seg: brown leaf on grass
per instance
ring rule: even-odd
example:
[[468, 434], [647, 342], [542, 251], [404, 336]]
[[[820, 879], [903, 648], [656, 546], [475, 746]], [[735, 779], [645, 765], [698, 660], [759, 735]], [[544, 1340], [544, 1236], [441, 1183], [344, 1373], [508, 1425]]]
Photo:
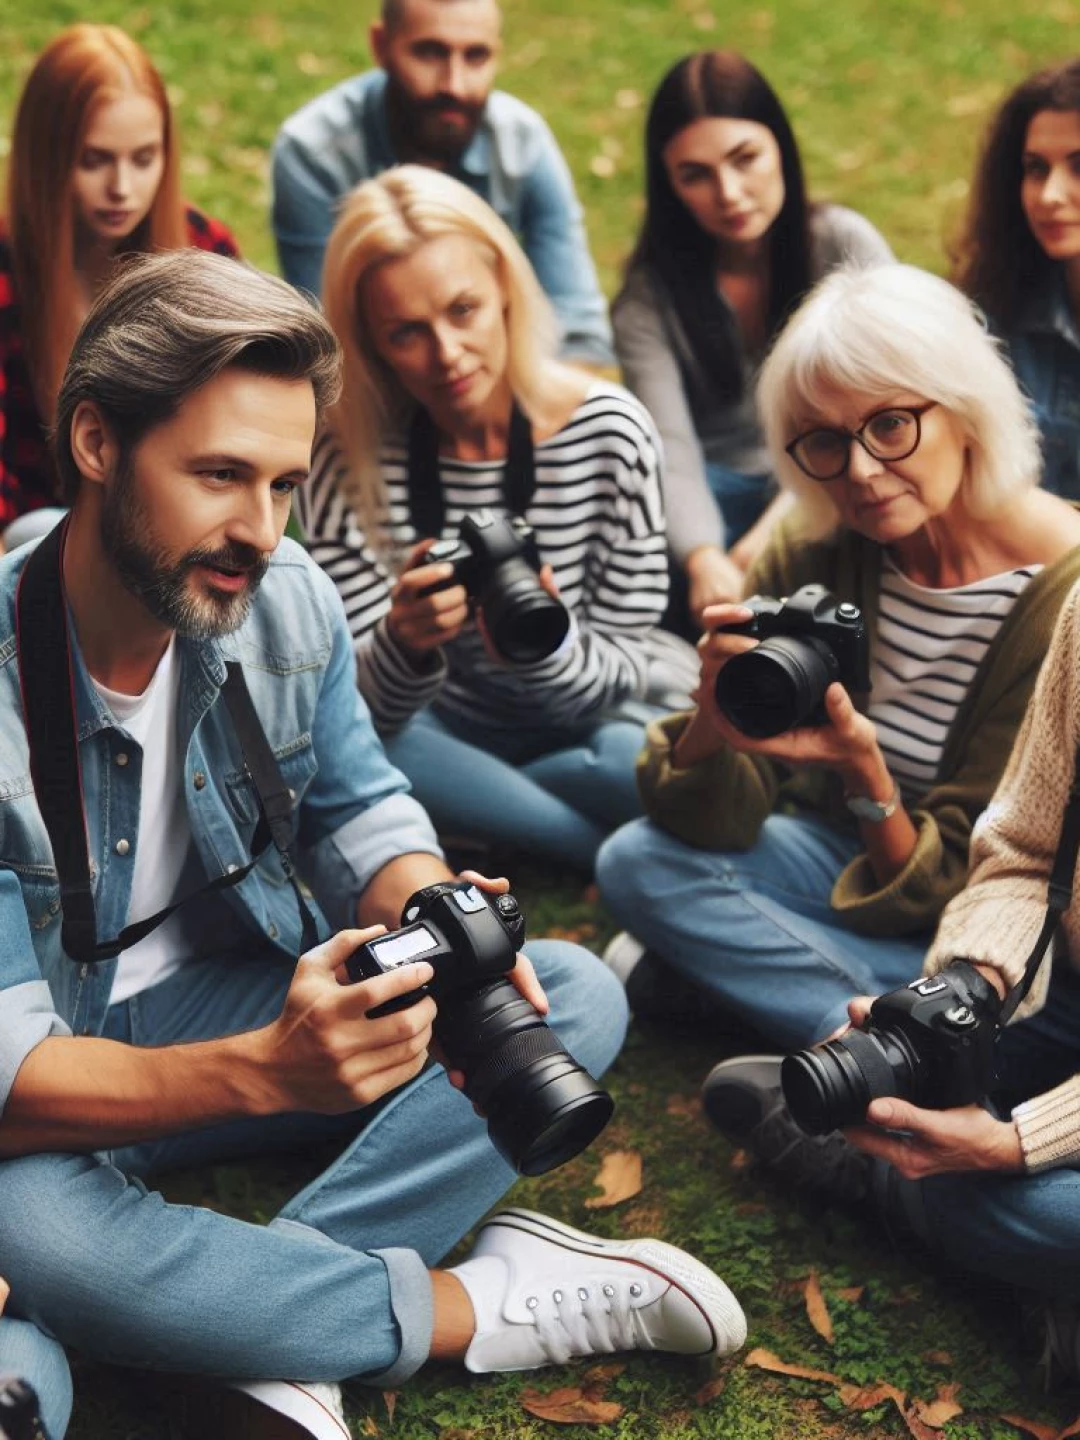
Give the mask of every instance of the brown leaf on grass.
[[376, 1437], [380, 1434], [377, 1425], [373, 1418], [370, 1416], [365, 1417], [362, 1429], [363, 1436], [371, 1437]]
[[569, 1387], [546, 1393], [539, 1392], [530, 1387], [523, 1390], [520, 1395], [521, 1404], [527, 1412], [539, 1418], [558, 1424], [602, 1425], [611, 1423], [620, 1417], [624, 1407], [618, 1403], [587, 1398], [579, 1387]]
[[934, 1400], [930, 1401], [915, 1400], [912, 1407], [916, 1417], [926, 1425], [934, 1429], [942, 1429], [950, 1420], [963, 1413], [963, 1406], [958, 1403], [957, 1398], [960, 1387], [959, 1381], [941, 1385]]
[[832, 1323], [816, 1272], [812, 1271], [803, 1288], [807, 1316], [814, 1330], [830, 1345], [834, 1343], [834, 1335]]
[[746, 1169], [750, 1162], [750, 1156], [745, 1150], [737, 1149], [734, 1152], [729, 1163], [729, 1168], [734, 1172], [740, 1172]]
[[945, 1350], [930, 1350], [924, 1354], [923, 1358], [927, 1363], [938, 1366], [951, 1367], [955, 1364], [954, 1358], [951, 1353]]
[[906, 1395], [890, 1384], [879, 1382], [871, 1385], [860, 1386], [852, 1384], [840, 1384], [838, 1391], [839, 1397], [846, 1407], [860, 1412], [871, 1409], [889, 1400], [893, 1401], [903, 1414], [906, 1404]]
[[669, 1116], [682, 1118], [697, 1118], [701, 1113], [701, 1106], [700, 1101], [696, 1095], [690, 1096], [675, 1094], [668, 1096], [665, 1109]]
[[596, 1365], [587, 1369], [581, 1377], [581, 1390], [589, 1400], [602, 1400], [606, 1394], [608, 1387], [625, 1369], [625, 1364], [613, 1363], [605, 1365]]
[[1080, 1416], [1067, 1427], [1059, 1432], [1057, 1440], [1069, 1440], [1069, 1437], [1080, 1435]]
[[831, 1373], [787, 1363], [772, 1352], [761, 1348], [756, 1348], [749, 1353], [744, 1361], [744, 1367], [761, 1368], [772, 1373], [786, 1374], [793, 1377], [827, 1382], [836, 1385], [841, 1383], [838, 1376]]
[[1052, 1424], [1032, 1420], [1016, 1415], [1007, 1413], [1001, 1415], [1000, 1418], [1019, 1429], [1024, 1431], [1035, 1437], [1035, 1440], [1058, 1440], [1058, 1432]]
[[382, 1396], [387, 1412], [387, 1418], [388, 1424], [392, 1425], [396, 1408], [398, 1392], [391, 1390], [382, 1392]]
[[704, 1406], [710, 1403], [724, 1392], [727, 1382], [727, 1375], [719, 1375], [709, 1381], [696, 1392], [694, 1396], [695, 1403], [699, 1406]]
[[854, 1304], [860, 1302], [865, 1291], [865, 1286], [839, 1287], [835, 1293], [838, 1298], [846, 1302]]
[[585, 1208], [592, 1209], [610, 1208], [638, 1194], [642, 1187], [642, 1163], [640, 1153], [633, 1151], [613, 1151], [603, 1157], [600, 1171], [594, 1183], [602, 1190], [600, 1195], [587, 1198], [584, 1202]]
[[924, 1423], [919, 1417], [914, 1406], [907, 1410], [902, 1410], [902, 1417], [913, 1440], [939, 1440], [937, 1430]]

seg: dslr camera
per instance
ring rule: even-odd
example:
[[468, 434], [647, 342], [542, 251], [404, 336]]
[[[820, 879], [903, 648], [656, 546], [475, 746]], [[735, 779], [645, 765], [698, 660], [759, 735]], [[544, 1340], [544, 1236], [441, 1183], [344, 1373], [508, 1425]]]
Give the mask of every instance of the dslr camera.
[[345, 965], [351, 981], [367, 980], [404, 964], [424, 960], [434, 967], [433, 981], [367, 1012], [371, 1019], [406, 1008], [430, 993], [439, 1007], [433, 1030], [450, 1066], [465, 1073], [465, 1093], [487, 1118], [489, 1136], [501, 1155], [523, 1175], [541, 1175], [581, 1152], [603, 1129], [615, 1108], [612, 1098], [572, 1057], [538, 1013], [507, 978], [525, 938], [525, 920], [517, 900], [511, 895], [488, 896], [468, 882], [439, 882], [417, 891], [405, 904], [401, 929], [363, 944], [349, 958]]
[[761, 640], [757, 648], [729, 659], [716, 677], [715, 692], [718, 708], [739, 731], [751, 738], [767, 738], [801, 727], [827, 724], [824, 695], [831, 682], [839, 681], [851, 692], [869, 692], [869, 641], [861, 610], [851, 602], [839, 601], [820, 584], [802, 586], [793, 596], [779, 599], [756, 595], [744, 603], [754, 612], [751, 620], [718, 627], [724, 633], [747, 635]]
[[780, 1078], [790, 1112], [805, 1133], [820, 1134], [863, 1121], [870, 1102], [878, 1097], [895, 1096], [922, 1108], [941, 1110], [980, 1102], [990, 1090], [994, 1071], [994, 1048], [1002, 1002], [993, 986], [967, 961], [956, 960], [934, 976], [921, 978], [874, 1001], [866, 1030], [851, 1029], [838, 1039], [784, 1058]]
[[45, 1440], [45, 1434], [39, 1412], [37, 1397], [31, 1386], [22, 1380], [9, 1376], [0, 1376], [0, 1440]]
[[520, 517], [498, 518], [490, 510], [481, 509], [463, 516], [457, 540], [436, 541], [423, 558], [422, 564], [449, 563], [455, 568], [452, 578], [428, 589], [424, 594], [462, 584], [472, 604], [481, 607], [487, 631], [498, 654], [510, 663], [528, 664], [546, 659], [560, 647], [570, 630], [570, 615], [565, 606], [546, 591], [537, 578], [541, 563], [532, 527]]

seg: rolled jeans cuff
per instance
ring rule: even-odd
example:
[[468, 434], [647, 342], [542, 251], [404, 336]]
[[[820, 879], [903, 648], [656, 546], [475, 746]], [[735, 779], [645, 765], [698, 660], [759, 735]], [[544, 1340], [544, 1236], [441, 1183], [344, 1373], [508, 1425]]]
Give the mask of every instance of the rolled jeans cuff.
[[399, 1354], [393, 1364], [380, 1373], [361, 1377], [364, 1383], [392, 1388], [409, 1379], [423, 1364], [430, 1354], [434, 1323], [434, 1309], [431, 1279], [424, 1261], [416, 1251], [403, 1248], [390, 1248], [368, 1252], [385, 1264], [389, 1286], [391, 1307], [401, 1340]]

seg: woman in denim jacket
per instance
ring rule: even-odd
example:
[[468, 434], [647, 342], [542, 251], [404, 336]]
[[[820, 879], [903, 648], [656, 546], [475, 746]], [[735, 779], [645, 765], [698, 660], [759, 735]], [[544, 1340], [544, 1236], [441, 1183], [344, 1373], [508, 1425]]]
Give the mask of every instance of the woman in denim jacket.
[[984, 309], [992, 329], [1005, 340], [1018, 378], [1031, 399], [1043, 439], [1043, 487], [1071, 499], [1080, 499], [1080, 136], [1080, 59], [1031, 75], [1007, 97], [990, 126], [973, 185], [971, 205], [956, 256], [955, 282]]

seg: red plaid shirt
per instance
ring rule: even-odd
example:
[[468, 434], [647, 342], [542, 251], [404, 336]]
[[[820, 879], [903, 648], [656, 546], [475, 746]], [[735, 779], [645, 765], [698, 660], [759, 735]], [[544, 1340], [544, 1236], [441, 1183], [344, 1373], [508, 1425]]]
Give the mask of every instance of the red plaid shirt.
[[[57, 502], [57, 480], [45, 429], [35, 402], [23, 350], [18, 307], [14, 289], [12, 255], [7, 239], [0, 235], [0, 531], [23, 513]], [[201, 249], [235, 257], [240, 253], [228, 228], [190, 206], [186, 213], [189, 243]]]

